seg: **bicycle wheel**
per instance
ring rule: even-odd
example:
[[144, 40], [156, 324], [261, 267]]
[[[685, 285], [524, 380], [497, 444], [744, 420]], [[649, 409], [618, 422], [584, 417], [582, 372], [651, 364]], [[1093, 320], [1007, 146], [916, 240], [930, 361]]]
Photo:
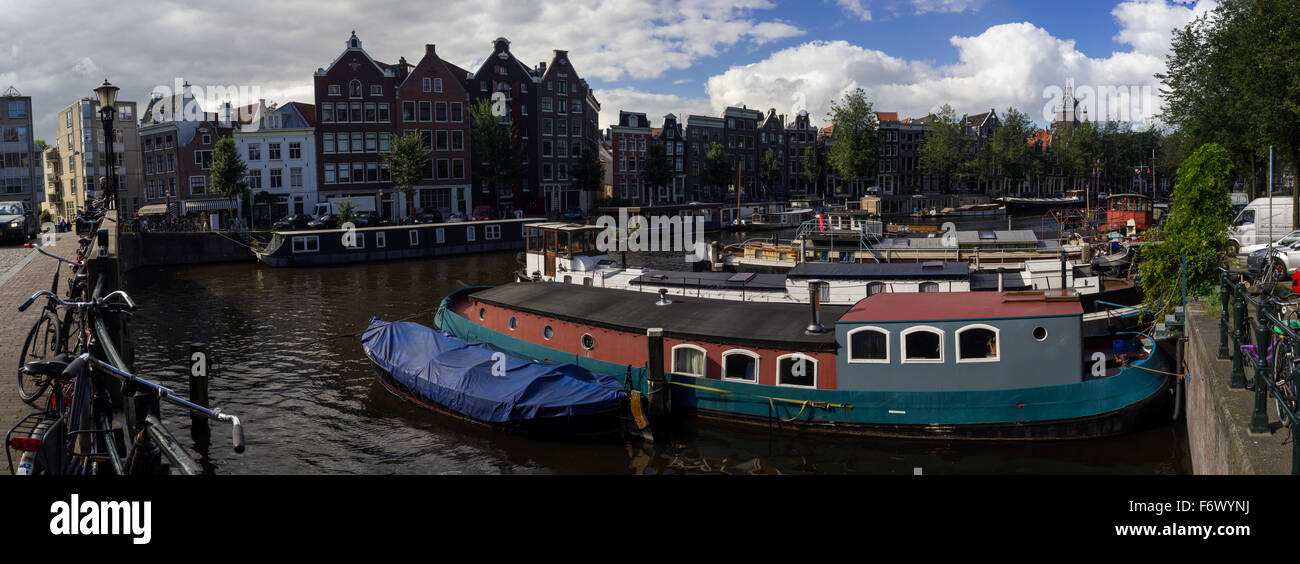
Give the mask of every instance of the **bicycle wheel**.
[[35, 402], [48, 388], [50, 381], [49, 376], [25, 374], [20, 369], [28, 363], [51, 357], [63, 351], [64, 343], [61, 326], [56, 314], [48, 310], [43, 310], [41, 316], [33, 326], [24, 344], [19, 357], [18, 385], [20, 398], [26, 403], [35, 406]]
[[1288, 408], [1294, 413], [1297, 409], [1297, 392], [1296, 385], [1293, 375], [1294, 366], [1298, 361], [1294, 359], [1290, 347], [1275, 353], [1272, 374], [1275, 389], [1272, 393], [1279, 419], [1284, 426], [1291, 426], [1291, 418], [1284, 407]]

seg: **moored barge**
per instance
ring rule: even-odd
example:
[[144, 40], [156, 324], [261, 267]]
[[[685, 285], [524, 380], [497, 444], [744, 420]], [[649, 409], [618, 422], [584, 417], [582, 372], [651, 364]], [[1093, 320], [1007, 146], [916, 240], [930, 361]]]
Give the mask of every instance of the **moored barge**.
[[525, 224], [538, 222], [540, 218], [526, 218], [483, 221], [365, 227], [352, 230], [337, 229], [276, 232], [267, 246], [257, 253], [258, 260], [271, 266], [317, 266], [331, 264], [427, 257], [522, 249], [524, 245], [523, 228]]
[[517, 356], [540, 361], [573, 363], [620, 379], [630, 388], [647, 394], [648, 329], [663, 329], [663, 350], [673, 409], [711, 419], [849, 434], [935, 438], [1046, 439], [1094, 437], [1123, 433], [1169, 416], [1170, 361], [1151, 338], [1138, 334], [1084, 335], [1080, 303], [1072, 292], [1011, 292], [885, 293], [872, 295], [851, 306], [811, 307], [832, 322], [826, 330], [810, 332], [810, 305], [751, 303], [673, 296], [665, 301], [644, 293], [542, 282], [460, 290], [445, 299], [437, 316], [440, 327], [465, 340], [488, 342]]

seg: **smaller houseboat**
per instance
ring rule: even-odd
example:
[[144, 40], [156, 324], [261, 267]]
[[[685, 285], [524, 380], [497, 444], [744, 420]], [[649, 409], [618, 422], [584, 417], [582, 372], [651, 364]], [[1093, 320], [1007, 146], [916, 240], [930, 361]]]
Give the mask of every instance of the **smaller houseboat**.
[[1133, 236], [1147, 230], [1153, 225], [1154, 200], [1150, 196], [1129, 193], [1112, 195], [1106, 201], [1106, 230], [1122, 232], [1127, 236]]
[[415, 258], [523, 249], [523, 225], [537, 222], [540, 218], [523, 218], [484, 221], [363, 227], [351, 230], [335, 229], [276, 232], [267, 246], [257, 253], [258, 260], [271, 266], [317, 266], [331, 264]]

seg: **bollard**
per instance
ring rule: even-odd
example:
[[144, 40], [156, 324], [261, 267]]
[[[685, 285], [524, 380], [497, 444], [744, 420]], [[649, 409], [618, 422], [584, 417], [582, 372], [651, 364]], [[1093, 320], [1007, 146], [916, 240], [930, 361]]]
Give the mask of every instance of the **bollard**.
[[1271, 342], [1271, 334], [1272, 324], [1268, 319], [1267, 302], [1262, 297], [1256, 308], [1255, 345], [1257, 350], [1253, 378], [1255, 398], [1255, 404], [1249, 427], [1250, 433], [1268, 433], [1267, 396], [1270, 381], [1267, 349]]
[[1228, 344], [1229, 292], [1231, 281], [1226, 270], [1221, 275], [1220, 300], [1221, 311], [1220, 314], [1220, 346], [1217, 358], [1222, 359], [1229, 359], [1229, 355]]
[[648, 328], [647, 333], [647, 392], [649, 403], [650, 424], [656, 441], [665, 441], [669, 438], [671, 405], [670, 391], [665, 376], [663, 328]]
[[1240, 349], [1247, 337], [1243, 329], [1245, 322], [1245, 302], [1241, 294], [1242, 290], [1239, 285], [1234, 289], [1233, 302], [1233, 314], [1234, 322], [1232, 356], [1233, 363], [1229, 386], [1232, 389], [1242, 389], [1246, 387], [1243, 365], [1243, 357]]
[[[191, 402], [202, 407], [209, 407], [209, 381], [210, 361], [206, 343], [193, 343], [190, 347], [189, 388]], [[197, 445], [208, 445], [210, 437], [210, 429], [207, 417], [191, 413], [191, 436]]]

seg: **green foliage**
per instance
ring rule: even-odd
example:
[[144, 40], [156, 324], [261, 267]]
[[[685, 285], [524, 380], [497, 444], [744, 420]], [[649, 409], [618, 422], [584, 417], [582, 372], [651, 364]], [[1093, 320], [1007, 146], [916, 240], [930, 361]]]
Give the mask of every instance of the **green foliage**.
[[783, 165], [776, 153], [774, 149], [769, 148], [764, 154], [759, 173], [758, 178], [770, 196], [771, 187], [780, 183], [782, 178]]
[[[523, 177], [521, 149], [517, 147], [518, 131], [513, 125], [492, 114], [492, 104], [490, 100], [484, 99], [470, 107], [471, 133], [471, 144], [476, 171], [475, 178], [488, 180], [486, 200], [496, 204], [500, 188], [512, 186]], [[520, 199], [528, 199], [530, 195], [525, 193]], [[521, 209], [527, 207], [525, 202], [520, 202]]]
[[337, 213], [339, 225], [350, 222], [354, 222], [357, 216], [356, 211], [356, 205], [349, 196], [337, 204]]
[[827, 156], [828, 164], [832, 167], [845, 179], [874, 177], [877, 169], [880, 145], [877, 133], [878, 123], [872, 106], [861, 87], [853, 91], [846, 94], [841, 102], [832, 102], [829, 118], [834, 127], [831, 148]]
[[411, 205], [412, 217], [415, 210], [414, 185], [424, 178], [429, 171], [431, 166], [430, 147], [426, 146], [420, 134], [413, 131], [403, 135], [394, 137], [391, 142], [390, 151], [383, 155], [383, 161], [387, 166], [391, 174], [395, 189], [403, 194]]
[[656, 139], [650, 141], [647, 147], [647, 155], [644, 167], [641, 172], [641, 176], [647, 186], [651, 188], [653, 193], [657, 193], [656, 188], [671, 184], [673, 171], [672, 163], [667, 156], [665, 143]]
[[820, 194], [822, 177], [825, 171], [825, 167], [821, 161], [819, 152], [811, 145], [805, 148], [803, 164], [803, 173], [805, 177], [811, 185], [813, 194]]
[[233, 200], [242, 199], [248, 190], [248, 182], [247, 178], [248, 170], [237, 149], [233, 138], [228, 137], [219, 140], [215, 146], [210, 169], [211, 187], [213, 191]]
[[591, 146], [583, 146], [578, 160], [574, 163], [570, 171], [574, 188], [591, 193], [599, 192], [602, 188], [604, 177], [604, 165], [596, 151]]
[[1232, 220], [1229, 190], [1233, 177], [1233, 167], [1228, 150], [1216, 144], [1207, 144], [1197, 149], [1179, 168], [1171, 207], [1163, 231], [1153, 229], [1147, 233], [1147, 239], [1161, 242], [1145, 246], [1142, 252], [1147, 261], [1141, 265], [1141, 286], [1146, 298], [1163, 306], [1162, 315], [1181, 303], [1181, 266], [1185, 256], [1188, 296], [1203, 296], [1214, 292], [1218, 279], [1216, 272], [1229, 248], [1226, 232]]
[[721, 144], [713, 141], [706, 155], [701, 177], [705, 185], [716, 187], [720, 189], [736, 182], [735, 170], [732, 166]]
[[[929, 116], [930, 129], [925, 136], [920, 149], [920, 161], [922, 172], [942, 180], [937, 182], [941, 192], [947, 193], [951, 190], [954, 177], [961, 168], [965, 158], [965, 148], [966, 140], [964, 130], [953, 109], [945, 103], [937, 113]], [[834, 142], [838, 143], [838, 136]]]
[[52, 222], [52, 215], [48, 209], [42, 209], [40, 213], [39, 219], [42, 224]]

